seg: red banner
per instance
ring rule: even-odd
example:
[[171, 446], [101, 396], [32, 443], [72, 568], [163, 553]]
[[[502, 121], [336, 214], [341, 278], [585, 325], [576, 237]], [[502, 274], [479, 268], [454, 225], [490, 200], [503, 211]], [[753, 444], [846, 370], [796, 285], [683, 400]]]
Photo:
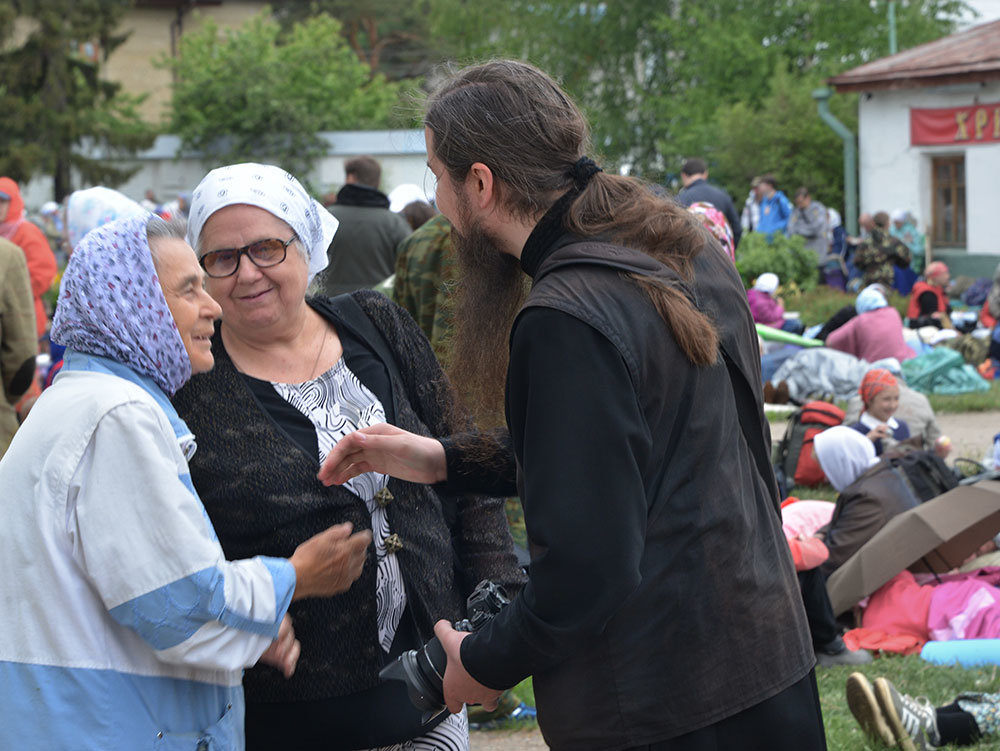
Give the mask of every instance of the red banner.
[[1000, 103], [963, 107], [936, 109], [910, 109], [911, 145], [922, 145], [996, 143], [1000, 141]]

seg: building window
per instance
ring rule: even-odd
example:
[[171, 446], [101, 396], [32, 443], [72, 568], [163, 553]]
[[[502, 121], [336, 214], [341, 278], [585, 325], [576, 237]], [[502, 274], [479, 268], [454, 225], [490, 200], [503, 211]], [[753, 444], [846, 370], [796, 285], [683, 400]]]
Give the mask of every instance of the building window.
[[933, 245], [939, 247], [966, 247], [966, 196], [964, 156], [952, 156], [932, 158], [933, 190]]

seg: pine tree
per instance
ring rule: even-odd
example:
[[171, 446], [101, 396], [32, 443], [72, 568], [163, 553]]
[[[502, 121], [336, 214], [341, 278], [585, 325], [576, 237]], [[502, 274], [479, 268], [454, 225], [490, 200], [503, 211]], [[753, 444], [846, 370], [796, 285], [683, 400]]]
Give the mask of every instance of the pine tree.
[[109, 158], [127, 156], [151, 144], [155, 134], [141, 119], [136, 108], [141, 99], [121, 92], [119, 85], [100, 78], [100, 63], [127, 38], [116, 32], [125, 13], [134, 5], [133, 0], [0, 0], [0, 108], [4, 122], [4, 137], [0, 142], [0, 172], [22, 182], [36, 175], [51, 175], [54, 181], [54, 196], [58, 201], [73, 190], [74, 177], [83, 185], [116, 185], [126, 180], [135, 170], [112, 166], [108, 161], [83, 155], [81, 147]]

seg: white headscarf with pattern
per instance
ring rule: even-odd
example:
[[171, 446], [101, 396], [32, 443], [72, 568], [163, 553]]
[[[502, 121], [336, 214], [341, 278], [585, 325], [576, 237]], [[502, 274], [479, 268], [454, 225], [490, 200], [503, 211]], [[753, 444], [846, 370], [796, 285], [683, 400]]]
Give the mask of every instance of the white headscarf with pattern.
[[338, 227], [338, 221], [320, 204], [310, 196], [296, 178], [280, 167], [255, 163], [241, 163], [214, 169], [204, 177], [192, 194], [188, 219], [187, 242], [198, 250], [198, 240], [204, 224], [212, 214], [225, 207], [238, 204], [254, 206], [267, 211], [288, 224], [295, 232], [307, 252], [309, 280], [325, 268], [328, 262], [327, 250]]

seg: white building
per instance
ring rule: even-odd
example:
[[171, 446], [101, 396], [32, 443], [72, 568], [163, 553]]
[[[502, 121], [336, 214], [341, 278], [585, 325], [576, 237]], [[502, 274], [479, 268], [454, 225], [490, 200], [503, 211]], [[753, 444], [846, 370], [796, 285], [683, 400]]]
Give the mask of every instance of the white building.
[[[426, 165], [427, 156], [423, 129], [374, 131], [337, 131], [318, 134], [328, 143], [327, 153], [315, 162], [311, 171], [297, 176], [308, 181], [318, 194], [334, 192], [345, 183], [344, 163], [358, 154], [373, 156], [382, 166], [381, 189], [386, 193], [403, 184], [417, 185], [430, 199], [434, 191], [434, 177]], [[136, 173], [116, 190], [138, 201], [149, 188], [160, 201], [167, 202], [177, 198], [180, 192], [192, 191], [209, 170], [222, 164], [215, 162], [206, 162], [199, 154], [187, 154], [182, 151], [180, 139], [172, 135], [158, 136], [152, 147], [126, 160], [116, 159], [96, 150], [80, 149], [90, 158], [102, 158], [119, 166], [137, 168]], [[53, 187], [51, 176], [38, 176], [21, 187], [26, 206], [33, 210], [52, 197]], [[80, 184], [78, 177], [74, 175], [74, 186], [92, 187]], [[262, 154], [259, 161], [274, 162]]]
[[907, 209], [915, 213], [927, 236], [930, 255], [948, 262], [954, 272], [978, 276], [991, 275], [1000, 257], [1000, 21], [993, 21], [855, 68], [829, 80], [838, 92], [859, 92], [859, 195], [861, 211]]

